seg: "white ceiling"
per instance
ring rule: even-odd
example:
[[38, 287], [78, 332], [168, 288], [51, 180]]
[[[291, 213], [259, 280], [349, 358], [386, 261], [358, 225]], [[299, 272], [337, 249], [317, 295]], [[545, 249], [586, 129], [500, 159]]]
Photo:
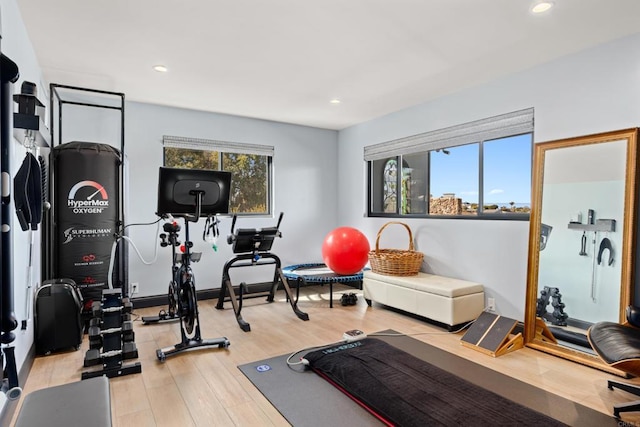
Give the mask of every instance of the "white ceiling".
[[[130, 100], [272, 120], [331, 129], [340, 129], [542, 63], [601, 43], [638, 32], [640, 0], [556, 0], [554, 9], [536, 17], [529, 12], [531, 0], [16, 0], [47, 82], [120, 92]], [[158, 63], [168, 66], [169, 72], [161, 75], [151, 68]], [[328, 101], [338, 97], [342, 102], [335, 106]]]

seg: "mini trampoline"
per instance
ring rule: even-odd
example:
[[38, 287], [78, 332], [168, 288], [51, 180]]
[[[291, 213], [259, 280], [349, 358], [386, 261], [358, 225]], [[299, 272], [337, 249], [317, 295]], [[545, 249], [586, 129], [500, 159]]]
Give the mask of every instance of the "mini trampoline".
[[362, 271], [351, 275], [341, 275], [336, 273], [330, 269], [324, 263], [307, 263], [288, 266], [282, 269], [283, 275], [289, 280], [297, 280], [298, 290], [300, 285], [305, 285], [308, 283], [329, 284], [330, 294], [330, 308], [333, 308], [333, 283], [342, 283], [358, 289], [362, 289], [363, 274]]

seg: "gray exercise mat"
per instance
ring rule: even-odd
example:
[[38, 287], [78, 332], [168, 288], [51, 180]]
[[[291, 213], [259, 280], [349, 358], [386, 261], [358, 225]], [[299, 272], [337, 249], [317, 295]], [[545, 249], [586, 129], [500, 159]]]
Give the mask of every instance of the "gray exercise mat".
[[[296, 427], [327, 426], [343, 426], [382, 425], [376, 418], [318, 375], [309, 370], [303, 371], [289, 368], [286, 363], [287, 355], [277, 357], [238, 366], [247, 377], [287, 420], [291, 424]], [[573, 426], [600, 427], [618, 425], [616, 419], [605, 414], [543, 390], [430, 345], [406, 336], [392, 337], [379, 336], [378, 338], [408, 353], [505, 397]], [[385, 331], [382, 333], [394, 333], [394, 331]]]
[[286, 361], [288, 355], [284, 355], [248, 364], [240, 365], [239, 368], [244, 374], [286, 419], [292, 426], [309, 427], [324, 427], [328, 426], [345, 427], [359, 426], [377, 424], [375, 418], [364, 409], [329, 383], [310, 370], [302, 370], [302, 366], [295, 366], [295, 371], [287, 366]]

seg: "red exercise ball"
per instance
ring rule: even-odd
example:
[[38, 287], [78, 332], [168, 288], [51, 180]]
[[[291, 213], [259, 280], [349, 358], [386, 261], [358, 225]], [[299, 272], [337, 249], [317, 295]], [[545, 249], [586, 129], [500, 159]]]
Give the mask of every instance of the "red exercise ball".
[[355, 228], [349, 227], [338, 227], [329, 233], [325, 238], [322, 247], [322, 256], [325, 264], [337, 274], [346, 275], [351, 275], [360, 272], [368, 261], [368, 254], [370, 250], [370, 246], [368, 240], [365, 235]]

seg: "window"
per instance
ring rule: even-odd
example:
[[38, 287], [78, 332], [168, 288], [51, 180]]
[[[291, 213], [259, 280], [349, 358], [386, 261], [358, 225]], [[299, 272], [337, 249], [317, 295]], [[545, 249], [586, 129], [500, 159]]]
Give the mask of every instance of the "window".
[[200, 169], [208, 169], [228, 171], [232, 173], [230, 201], [230, 212], [244, 214], [266, 215], [271, 214], [272, 174], [272, 167], [273, 147], [258, 145], [165, 136], [163, 140], [164, 150], [164, 165], [168, 167]]
[[369, 170], [368, 216], [430, 216], [528, 219], [531, 201], [531, 181], [533, 110], [528, 109], [441, 130], [365, 147], [364, 154]]
[[385, 162], [383, 173], [383, 192], [384, 190], [383, 199], [383, 211], [386, 213], [391, 213], [396, 212], [397, 202], [397, 159], [390, 159]]
[[531, 196], [532, 134], [526, 134], [483, 142], [483, 190], [485, 210], [494, 209], [502, 213], [529, 213], [531, 206]]
[[429, 200], [430, 204], [429, 213], [433, 215], [460, 215], [475, 214], [479, 201], [479, 144], [469, 144], [436, 151], [430, 154], [430, 165], [431, 185], [429, 193]]

